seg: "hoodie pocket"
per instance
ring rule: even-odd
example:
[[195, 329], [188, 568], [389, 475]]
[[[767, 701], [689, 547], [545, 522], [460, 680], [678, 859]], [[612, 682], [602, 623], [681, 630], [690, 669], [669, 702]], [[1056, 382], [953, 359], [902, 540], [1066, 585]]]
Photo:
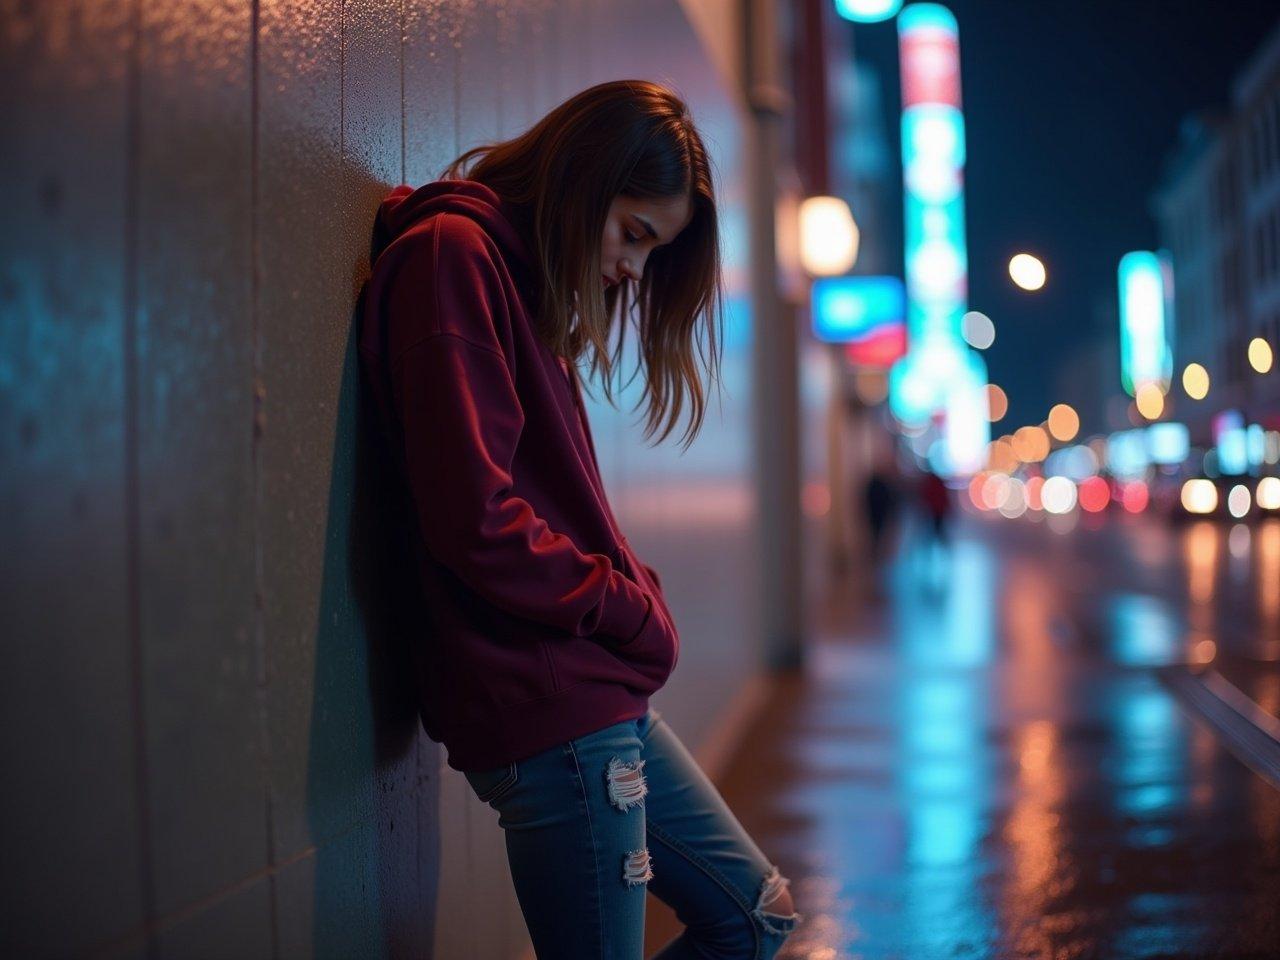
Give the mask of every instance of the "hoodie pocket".
[[661, 587], [647, 569], [644, 563], [638, 558], [625, 535], [621, 535], [620, 541], [615, 547], [614, 556], [621, 558], [614, 561], [627, 577], [631, 579], [652, 595], [669, 622], [674, 625], [674, 620], [666, 603]]
[[577, 637], [567, 636], [554, 644], [552, 648], [560, 681], [566, 687], [585, 682], [616, 682], [644, 694], [651, 694], [664, 685], [674, 668], [678, 651], [678, 640], [655, 599], [639, 633], [627, 642], [602, 634]]
[[487, 692], [490, 701], [500, 707], [511, 707], [554, 694], [558, 688], [554, 662], [550, 650], [554, 640], [543, 637], [532, 638], [517, 628], [509, 632], [491, 632], [482, 637], [472, 637], [467, 653], [468, 661], [475, 665], [478, 682]]

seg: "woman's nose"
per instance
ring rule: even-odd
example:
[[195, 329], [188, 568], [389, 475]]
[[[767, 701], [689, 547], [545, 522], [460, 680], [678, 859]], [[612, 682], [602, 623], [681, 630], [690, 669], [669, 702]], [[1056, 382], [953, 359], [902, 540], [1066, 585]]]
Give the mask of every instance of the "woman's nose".
[[620, 264], [620, 272], [635, 282], [639, 282], [642, 276], [643, 264], [638, 268], [633, 267], [631, 260], [623, 260]]

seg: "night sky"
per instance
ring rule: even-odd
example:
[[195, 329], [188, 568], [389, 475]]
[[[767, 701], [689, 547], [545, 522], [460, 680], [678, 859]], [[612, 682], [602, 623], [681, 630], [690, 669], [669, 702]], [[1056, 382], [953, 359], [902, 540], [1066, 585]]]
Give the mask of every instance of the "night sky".
[[[1280, 17], [1275, 0], [1083, 0], [1076, 2], [1009, 0], [949, 0], [959, 24], [967, 150], [966, 182], [970, 307], [988, 313], [996, 324], [996, 342], [986, 353], [990, 379], [1007, 389], [1011, 411], [992, 431], [1003, 432], [1043, 420], [1053, 402], [1065, 401], [1083, 407], [1085, 432], [1107, 427], [1088, 411], [1101, 405], [1065, 381], [1063, 360], [1106, 345], [1114, 353], [1115, 270], [1120, 255], [1132, 249], [1154, 249], [1158, 238], [1149, 200], [1186, 115], [1202, 108], [1226, 108], [1232, 80]], [[890, 140], [893, 180], [886, 221], [897, 233], [888, 240], [901, 274], [901, 188], [898, 158], [899, 100], [896, 21], [850, 25], [856, 57], [880, 73], [884, 90], [884, 129]], [[1023, 249], [1045, 260], [1050, 282], [1037, 294], [1022, 292], [1007, 279], [1007, 259]], [[1118, 368], [1105, 387], [1120, 394]]]

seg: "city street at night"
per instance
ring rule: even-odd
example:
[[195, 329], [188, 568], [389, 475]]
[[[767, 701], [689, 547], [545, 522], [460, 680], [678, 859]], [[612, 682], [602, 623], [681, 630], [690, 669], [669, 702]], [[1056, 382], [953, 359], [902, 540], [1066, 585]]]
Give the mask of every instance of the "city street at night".
[[0, 174], [7, 224], [0, 232], [0, 677], [1, 960], [1280, 960], [1280, 0], [332, 0], [324, 3], [31, 0], [0, 4]]
[[1274, 716], [1280, 701], [1276, 638], [1280, 521], [1231, 526], [1203, 521], [1184, 526], [1115, 513], [1073, 517], [1070, 527], [1051, 529], [1048, 520], [963, 517], [948, 547], [910, 533], [885, 577], [882, 603], [870, 603], [862, 572], [832, 589], [806, 671], [783, 687], [753, 726], [726, 781], [726, 792], [752, 832], [791, 874], [797, 901], [808, 916], [782, 956], [884, 958], [1275, 957], [1280, 932], [1280, 792], [1228, 751], [1219, 735], [1162, 679], [1163, 667], [1205, 683], [1216, 667]]

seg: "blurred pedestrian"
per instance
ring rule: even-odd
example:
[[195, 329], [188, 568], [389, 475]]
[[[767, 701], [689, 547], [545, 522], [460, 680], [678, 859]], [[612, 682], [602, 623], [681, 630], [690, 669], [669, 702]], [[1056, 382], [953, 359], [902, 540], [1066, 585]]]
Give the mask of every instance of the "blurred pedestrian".
[[950, 494], [943, 480], [935, 472], [927, 471], [921, 481], [919, 490], [921, 506], [930, 523], [933, 538], [939, 543], [945, 543], [948, 538], [947, 521], [952, 507]]
[[579, 363], [584, 354], [609, 377], [609, 343], [634, 312], [653, 426], [670, 431], [687, 401], [696, 435], [706, 403], [694, 358], [702, 324], [718, 323], [721, 298], [717, 211], [710, 160], [684, 101], [666, 87], [640, 79], [601, 83], [570, 98], [514, 139], [475, 147], [459, 156], [436, 182], [395, 187], [378, 210], [360, 340], [364, 371], [411, 505], [404, 520], [417, 531], [420, 576], [431, 607], [432, 631], [414, 639], [422, 723], [481, 801], [497, 812], [518, 900], [538, 957], [642, 957], [647, 889], [691, 922], [665, 953], [771, 957], [799, 920], [784, 878], [742, 827], [712, 782], [649, 701], [675, 668], [680, 642], [657, 571], [639, 559], [608, 508], [581, 393]]
[[896, 480], [889, 471], [878, 464], [869, 475], [863, 489], [863, 512], [866, 519], [869, 538], [869, 554], [872, 562], [878, 562], [885, 557], [885, 546], [890, 528], [898, 510], [899, 496]]

